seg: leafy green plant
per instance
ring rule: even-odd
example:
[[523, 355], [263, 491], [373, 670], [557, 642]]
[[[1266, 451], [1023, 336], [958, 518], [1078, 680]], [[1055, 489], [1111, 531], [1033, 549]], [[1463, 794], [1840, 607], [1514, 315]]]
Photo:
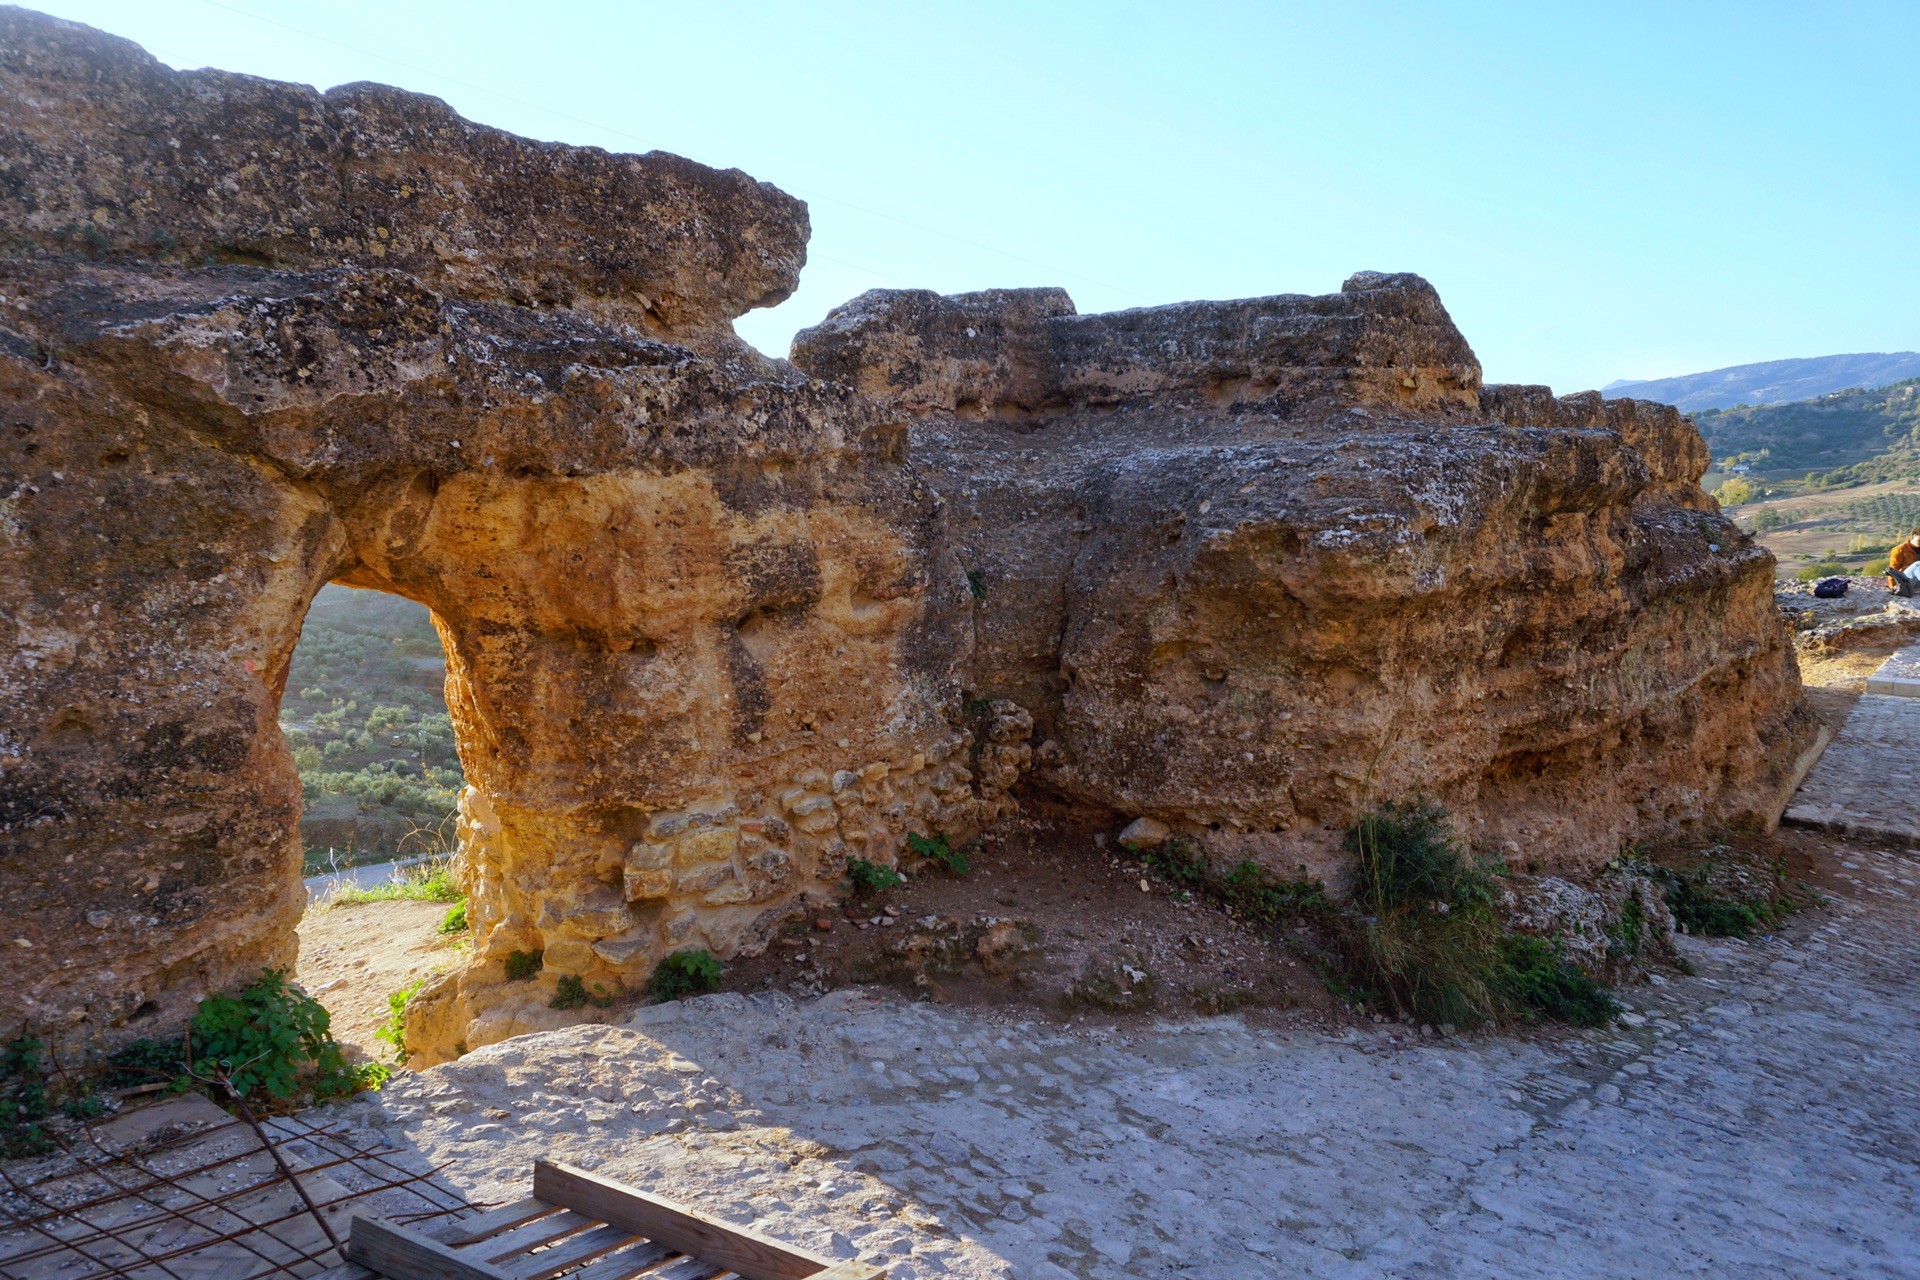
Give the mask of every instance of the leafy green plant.
[[1503, 995], [1509, 1003], [1546, 1019], [1582, 1026], [1605, 1026], [1623, 1010], [1605, 987], [1567, 962], [1560, 948], [1534, 936], [1509, 935], [1500, 943]]
[[62, 1112], [71, 1120], [82, 1122], [90, 1121], [106, 1114], [106, 1106], [97, 1093], [87, 1092], [66, 1102]]
[[1638, 898], [1629, 896], [1624, 902], [1618, 919], [1606, 928], [1611, 950], [1618, 955], [1629, 957], [1639, 957], [1645, 939], [1647, 922], [1644, 908]]
[[1145, 865], [1163, 878], [1191, 892], [1210, 898], [1238, 918], [1257, 925], [1272, 926], [1296, 918], [1321, 916], [1332, 907], [1320, 882], [1306, 879], [1288, 882], [1249, 859], [1242, 861], [1223, 872], [1215, 870], [1198, 846], [1188, 838], [1177, 836], [1141, 855]]
[[443, 934], [452, 934], [464, 932], [469, 927], [467, 902], [463, 899], [455, 904], [444, 916], [437, 930]]
[[186, 1047], [180, 1039], [162, 1040], [143, 1038], [127, 1044], [109, 1058], [111, 1069], [106, 1073], [104, 1082], [110, 1087], [127, 1087], [164, 1081], [171, 1082], [177, 1091], [186, 1089], [191, 1083], [186, 1074]]
[[351, 1065], [330, 1031], [330, 1015], [323, 1005], [287, 983], [283, 972], [267, 969], [256, 982], [236, 995], [218, 995], [202, 1001], [191, 1025], [194, 1073], [203, 1078], [220, 1077], [241, 1097], [260, 1091], [283, 1101], [302, 1091], [310, 1092], [316, 1100], [347, 1095], [385, 1080], [386, 1069], [375, 1064]]
[[408, 1060], [410, 1055], [405, 1043], [405, 1011], [409, 1002], [425, 984], [428, 978], [424, 976], [390, 993], [388, 997], [388, 1016], [374, 1031], [374, 1037], [386, 1043], [394, 1050], [395, 1062], [403, 1066]]
[[899, 873], [892, 868], [858, 857], [850, 857], [847, 862], [847, 871], [856, 895], [868, 895], [896, 887], [904, 882]]
[[722, 966], [705, 948], [676, 952], [663, 959], [651, 975], [647, 988], [648, 994], [657, 1004], [716, 989], [722, 977]]
[[1732, 848], [1717, 845], [1689, 869], [1674, 868], [1638, 855], [1620, 864], [1623, 868], [1648, 877], [1660, 886], [1677, 925], [1687, 932], [1703, 936], [1746, 937], [1760, 929], [1780, 923], [1796, 907], [1787, 891], [1785, 868], [1777, 861], [1763, 868], [1743, 858]]
[[55, 1148], [52, 1137], [41, 1123], [50, 1111], [45, 1068], [41, 1060], [42, 1042], [24, 1034], [0, 1048], [0, 1156], [15, 1158], [43, 1154]]
[[515, 950], [509, 953], [504, 962], [505, 976], [508, 981], [530, 981], [543, 967], [544, 950], [524, 951]]
[[931, 859], [955, 876], [964, 877], [970, 872], [970, 864], [964, 849], [953, 849], [945, 833], [941, 832], [929, 837], [915, 833], [909, 833], [906, 839], [910, 852], [917, 856]]
[[555, 994], [549, 1003], [549, 1007], [557, 1009], [571, 1009], [584, 1007], [590, 1004], [600, 1008], [610, 1007], [615, 1001], [601, 984], [595, 983], [592, 995], [588, 992], [581, 975], [564, 975], [557, 981]]

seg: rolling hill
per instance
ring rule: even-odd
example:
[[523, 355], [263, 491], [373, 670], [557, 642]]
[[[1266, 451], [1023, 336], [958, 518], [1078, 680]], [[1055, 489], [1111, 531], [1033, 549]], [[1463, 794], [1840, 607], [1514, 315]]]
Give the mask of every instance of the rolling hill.
[[1634, 397], [1672, 404], [1683, 410], [1730, 409], [1740, 405], [1770, 405], [1810, 399], [1854, 388], [1882, 387], [1899, 380], [1920, 377], [1920, 352], [1850, 354], [1763, 362], [1662, 379], [1614, 382], [1601, 390], [1609, 398]]
[[327, 585], [313, 602], [294, 653], [280, 717], [302, 780], [303, 802], [302, 833], [307, 849], [307, 873], [429, 850], [449, 834], [459, 791], [464, 784], [444, 695], [444, 654], [428, 610], [419, 604], [381, 593]]
[[1693, 416], [1718, 463], [1748, 462], [1756, 473], [1785, 478], [1803, 476], [1817, 485], [1862, 484], [1920, 475], [1920, 377], [1871, 390], [1848, 390], [1787, 404], [1697, 412]]

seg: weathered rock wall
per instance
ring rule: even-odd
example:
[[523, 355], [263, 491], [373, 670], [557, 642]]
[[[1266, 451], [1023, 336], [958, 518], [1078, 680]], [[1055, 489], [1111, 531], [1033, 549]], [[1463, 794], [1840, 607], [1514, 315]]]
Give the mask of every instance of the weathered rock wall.
[[620, 155], [593, 148], [538, 143], [465, 120], [438, 99], [375, 84], [350, 84], [326, 91], [213, 70], [174, 72], [128, 41], [9, 5], [0, 11], [0, 145], [0, 226], [15, 244], [98, 253], [130, 252], [179, 263], [243, 263], [287, 269], [353, 264], [399, 269], [444, 294], [574, 310], [651, 330], [731, 338], [727, 320], [790, 295], [804, 261], [808, 227], [804, 203], [737, 170], [718, 171], [671, 154]]
[[[175, 1030], [200, 996], [293, 958], [298, 882], [298, 782], [276, 719], [285, 673], [307, 603], [328, 580], [392, 591], [432, 607], [449, 651], [448, 694], [467, 776], [461, 874], [474, 899], [475, 963], [436, 994], [455, 1039], [502, 994], [542, 1007], [558, 974], [631, 987], [674, 947], [751, 948], [782, 908], [831, 894], [850, 854], [892, 862], [908, 829], [970, 831], [1006, 804], [1004, 789], [974, 783], [951, 641], [966, 585], [942, 557], [935, 496], [905, 467], [903, 425], [732, 340], [728, 317], [791, 287], [805, 240], [804, 208], [770, 188], [669, 157], [618, 157], [527, 143], [459, 122], [433, 101], [373, 88], [327, 95], [212, 73], [176, 76], [125, 43], [13, 9], [0, 14], [8, 225], [29, 231], [0, 262], [0, 374], [7, 411], [0, 461], [0, 650], [0, 888], [11, 927], [0, 965], [0, 1023], [44, 1025], [73, 1040]], [[397, 239], [353, 239], [400, 217], [348, 199], [370, 154], [427, 192], [432, 174], [465, 172]], [[181, 252], [43, 232], [80, 208], [114, 234], [132, 207], [163, 209]], [[328, 199], [341, 230], [309, 242], [273, 240], [283, 204], [319, 225]], [[544, 269], [534, 252], [575, 271], [576, 294], [536, 300], [519, 289]], [[600, 184], [578, 225], [549, 217], [568, 173]], [[544, 949], [547, 981], [499, 988], [501, 955]], [[369, 102], [427, 129], [365, 138]], [[192, 163], [135, 165], [179, 133]], [[463, 234], [472, 252], [448, 263], [430, 245]], [[331, 262], [299, 272], [233, 260]]]
[[946, 499], [955, 548], [973, 578], [971, 694], [1017, 700], [1036, 717], [1036, 785], [1123, 817], [1150, 816], [1226, 852], [1339, 878], [1338, 834], [1365, 805], [1423, 790], [1447, 801], [1476, 845], [1537, 867], [1593, 867], [1631, 838], [1707, 820], [1772, 819], [1815, 728], [1800, 705], [1797, 669], [1771, 604], [1772, 558], [1740, 534], [1697, 487], [1708, 456], [1694, 427], [1670, 407], [1480, 384], [1477, 362], [1424, 280], [1363, 273], [1332, 298], [1283, 297], [1078, 317], [1057, 289], [940, 297], [921, 291], [873, 291], [796, 339], [794, 361], [913, 414], [913, 455]]
[[[765, 185], [679, 160], [535, 144], [461, 121], [434, 100], [363, 85], [324, 93], [212, 72], [172, 73], [126, 42], [12, 8], [0, 13], [0, 596], [0, 1019], [83, 1045], [175, 1030], [200, 996], [292, 959], [299, 910], [298, 783], [276, 717], [292, 649], [310, 599], [329, 580], [394, 592], [430, 606], [448, 648], [448, 696], [467, 778], [457, 864], [477, 933], [473, 961], [416, 1000], [409, 1032], [424, 1061], [535, 1026], [560, 975], [630, 989], [676, 947], [753, 950], [782, 916], [836, 892], [848, 856], [894, 861], [911, 830], [970, 835], [1032, 784], [1116, 816], [1152, 816], [1230, 850], [1338, 877], [1337, 832], [1367, 803], [1424, 789], [1451, 803], [1478, 845], [1548, 867], [1590, 865], [1629, 837], [1714, 818], [1769, 817], [1812, 729], [1768, 591], [1770, 564], [1697, 490], [1705, 453], [1690, 425], [1663, 407], [1482, 385], [1474, 355], [1424, 281], [1362, 274], [1332, 297], [1290, 296], [1079, 317], [1059, 290], [867, 294], [800, 339], [790, 365], [739, 344], [728, 321], [791, 290], [805, 250], [805, 207]], [[543, 950], [541, 982], [503, 982], [507, 954]]]

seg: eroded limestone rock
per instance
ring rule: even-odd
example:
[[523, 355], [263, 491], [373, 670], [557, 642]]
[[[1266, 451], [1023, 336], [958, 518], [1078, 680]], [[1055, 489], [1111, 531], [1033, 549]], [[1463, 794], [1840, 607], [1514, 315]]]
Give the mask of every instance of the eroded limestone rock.
[[912, 415], [912, 451], [947, 501], [952, 543], [969, 576], [973, 655], [963, 670], [976, 696], [1010, 698], [1034, 714], [1036, 783], [1086, 805], [1197, 837], [1217, 852], [1341, 880], [1340, 833], [1366, 805], [1423, 791], [1447, 803], [1476, 847], [1565, 870], [1593, 870], [1634, 834], [1712, 819], [1772, 821], [1816, 728], [1801, 705], [1797, 668], [1771, 602], [1772, 557], [1739, 533], [1697, 486], [1708, 456], [1694, 427], [1669, 406], [1480, 384], [1478, 364], [1429, 285], [1415, 276], [1360, 273], [1333, 297], [1281, 297], [1078, 316], [1060, 290], [1001, 291], [944, 298], [922, 291], [871, 291], [796, 338], [794, 361]]
[[[391, 591], [430, 606], [448, 649], [448, 696], [466, 775], [457, 866], [477, 938], [472, 962], [415, 1001], [410, 1038], [422, 1062], [554, 1021], [545, 1001], [561, 975], [630, 991], [673, 949], [754, 950], [782, 916], [835, 894], [848, 856], [892, 863], [913, 830], [964, 838], [1007, 810], [1027, 777], [1070, 801], [1338, 879], [1337, 834], [1366, 804], [1424, 789], [1451, 804], [1476, 846], [1566, 868], [1591, 866], [1626, 837], [1708, 819], [1767, 818], [1811, 727], [1769, 593], [1770, 563], [1697, 490], [1705, 448], [1669, 408], [1480, 385], [1478, 364], [1431, 288], [1414, 276], [1358, 275], [1340, 292], [1079, 317], [1059, 290], [866, 294], [797, 341], [792, 365], [746, 349], [728, 321], [791, 290], [805, 250], [805, 207], [765, 185], [678, 159], [536, 144], [462, 121], [437, 101], [368, 85], [316, 92], [217, 72], [173, 73], [124, 41], [15, 9], [0, 10], [0, 206], [10, 238], [0, 264], [0, 890], [0, 1020], [81, 1044], [175, 1032], [199, 996], [291, 959], [299, 909], [298, 784], [276, 714], [305, 607], [326, 581]], [[505, 956], [538, 949], [547, 966], [535, 982], [504, 982]]]
[[[296, 204], [314, 223], [372, 144], [327, 151], [366, 110], [289, 86], [160, 68], [129, 44], [11, 10], [3, 18], [8, 223], [33, 233], [0, 262], [0, 380], [6, 408], [0, 546], [7, 680], [0, 694], [0, 862], [10, 923], [0, 1021], [58, 1027], [73, 1038], [175, 1032], [199, 996], [291, 959], [298, 912], [298, 783], [276, 720], [285, 672], [308, 600], [328, 580], [396, 592], [432, 607], [448, 651], [448, 695], [467, 778], [458, 873], [472, 896], [476, 957], [419, 1016], [446, 1029], [424, 1055], [450, 1049], [498, 997], [517, 1008], [529, 993], [498, 981], [508, 951], [545, 950], [545, 986], [564, 974], [631, 988], [674, 948], [749, 949], [791, 903], [831, 896], [849, 854], [891, 863], [911, 830], [969, 832], [1003, 808], [1018, 762], [981, 783], [976, 753], [952, 670], [965, 583], [938, 543], [936, 496], [904, 464], [905, 430], [842, 387], [818, 383], [731, 340], [727, 318], [790, 287], [805, 237], [804, 209], [780, 193], [670, 157], [618, 157], [527, 143], [459, 122], [434, 102], [380, 89], [347, 95], [434, 126], [383, 135], [380, 164], [437, 199], [395, 246], [469, 231], [458, 270], [426, 250], [372, 254], [325, 234], [306, 247], [265, 239], [258, 210]], [[112, 211], [120, 198], [162, 211], [197, 267], [114, 240], [83, 256], [40, 232], [81, 205]], [[560, 308], [516, 292], [536, 248], [582, 273]], [[596, 211], [574, 244], [551, 204], [568, 173]], [[217, 129], [144, 177], [122, 151]], [[348, 202], [333, 214], [358, 233], [399, 216]], [[119, 126], [153, 116], [143, 142]], [[266, 256], [313, 269], [240, 265]]]

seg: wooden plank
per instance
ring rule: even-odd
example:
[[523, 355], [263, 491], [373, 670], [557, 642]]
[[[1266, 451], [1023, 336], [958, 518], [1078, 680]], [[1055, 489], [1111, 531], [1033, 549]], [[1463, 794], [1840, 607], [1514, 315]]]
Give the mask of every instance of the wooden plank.
[[425, 1232], [429, 1237], [457, 1247], [483, 1240], [555, 1212], [557, 1207], [532, 1197], [526, 1198], [472, 1217], [439, 1224]]
[[341, 1262], [308, 1278], [311, 1280], [374, 1280], [374, 1273], [361, 1265], [351, 1262]]
[[745, 1280], [807, 1280], [836, 1266], [834, 1261], [775, 1241], [743, 1227], [737, 1227], [690, 1208], [641, 1193], [629, 1187], [561, 1163], [536, 1160], [534, 1172], [534, 1194], [541, 1199], [654, 1239], [679, 1251], [738, 1273]]
[[644, 1239], [624, 1227], [600, 1226], [570, 1237], [554, 1247], [500, 1264], [516, 1280], [548, 1280], [564, 1271], [598, 1258], [617, 1249]]
[[734, 1274], [715, 1264], [695, 1258], [683, 1258], [664, 1267], [646, 1280], [716, 1280], [724, 1274]]
[[377, 1280], [375, 1273], [365, 1267], [353, 1262], [342, 1262], [313, 1276], [308, 1280]]
[[537, 1248], [554, 1243], [574, 1233], [599, 1225], [598, 1220], [566, 1209], [497, 1235], [471, 1248], [475, 1256], [483, 1256], [493, 1263], [528, 1253]]
[[630, 1280], [676, 1256], [677, 1251], [666, 1245], [653, 1241], [642, 1241], [607, 1256], [578, 1272], [568, 1280]]
[[886, 1280], [887, 1267], [851, 1260], [839, 1262], [828, 1270], [815, 1275], [811, 1280]]
[[511, 1280], [507, 1273], [469, 1254], [457, 1253], [452, 1247], [379, 1218], [363, 1216], [355, 1218], [345, 1251], [349, 1259], [395, 1280]]

